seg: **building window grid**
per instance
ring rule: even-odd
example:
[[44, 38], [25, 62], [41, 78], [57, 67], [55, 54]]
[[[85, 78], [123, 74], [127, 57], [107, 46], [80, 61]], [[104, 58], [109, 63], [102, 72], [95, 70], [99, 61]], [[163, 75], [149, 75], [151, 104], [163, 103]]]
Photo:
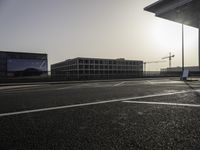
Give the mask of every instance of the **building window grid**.
[[[72, 73], [79, 73], [85, 75], [101, 75], [112, 74], [123, 73], [130, 74], [133, 72], [143, 70], [138, 66], [139, 64], [138, 62], [126, 61], [107, 60], [94, 60], [96, 59], [88, 60], [84, 60], [80, 59], [77, 61], [75, 61], [71, 63], [69, 62], [66, 63], [69, 65], [63, 65], [66, 66], [67, 66], [68, 69], [67, 70], [71, 71], [75, 71]], [[57, 67], [57, 69], [61, 69], [63, 66], [60, 67]], [[143, 66], [142, 64], [141, 66]]]

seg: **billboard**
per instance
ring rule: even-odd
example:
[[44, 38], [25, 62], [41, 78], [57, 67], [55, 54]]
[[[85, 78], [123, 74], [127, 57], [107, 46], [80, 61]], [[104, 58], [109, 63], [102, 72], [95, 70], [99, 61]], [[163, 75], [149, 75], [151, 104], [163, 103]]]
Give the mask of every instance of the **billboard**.
[[39, 75], [45, 72], [47, 72], [47, 60], [45, 59], [8, 59], [7, 62], [7, 70], [8, 72], [12, 72], [16, 73], [17, 76], [17, 73], [21, 73], [21, 76], [23, 72], [24, 74], [22, 75], [29, 75], [27, 74], [35, 75]]

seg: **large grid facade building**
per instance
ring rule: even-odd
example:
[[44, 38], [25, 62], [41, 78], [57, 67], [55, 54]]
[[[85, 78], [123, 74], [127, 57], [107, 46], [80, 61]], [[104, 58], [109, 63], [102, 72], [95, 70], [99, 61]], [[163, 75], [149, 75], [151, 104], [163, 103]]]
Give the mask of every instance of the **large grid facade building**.
[[74, 58], [76, 59], [71, 59], [51, 65], [51, 74], [53, 78], [71, 80], [77, 80], [98, 79], [105, 79], [124, 78], [128, 78], [141, 77], [143, 73], [143, 61], [130, 60], [126, 60], [122, 58], [118, 59], [110, 59], [90, 58]]

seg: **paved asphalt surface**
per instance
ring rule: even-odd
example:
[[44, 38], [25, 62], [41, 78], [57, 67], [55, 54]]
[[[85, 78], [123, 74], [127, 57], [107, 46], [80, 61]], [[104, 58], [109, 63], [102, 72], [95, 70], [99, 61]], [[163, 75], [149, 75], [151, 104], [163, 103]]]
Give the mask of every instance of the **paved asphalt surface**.
[[62, 84], [53, 84], [49, 83], [43, 84], [4, 86], [0, 86], [0, 150], [94, 150], [105, 150], [154, 149], [163, 149], [165, 150], [172, 149], [176, 150], [181, 149], [200, 149], [200, 81], [186, 82], [178, 81], [178, 79], [172, 78], [170, 79], [149, 79], [139, 80], [102, 82], [88, 83]]

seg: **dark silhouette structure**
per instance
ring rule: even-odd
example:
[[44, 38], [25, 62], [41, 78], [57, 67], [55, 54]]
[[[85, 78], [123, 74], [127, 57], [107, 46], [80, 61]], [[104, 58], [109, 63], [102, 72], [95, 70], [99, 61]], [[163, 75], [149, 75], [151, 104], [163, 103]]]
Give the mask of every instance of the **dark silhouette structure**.
[[69, 80], [77, 80], [104, 79], [125, 78], [141, 77], [143, 73], [143, 61], [128, 60], [122, 59], [124, 58], [116, 59], [110, 59], [90, 58], [74, 58], [76, 59], [71, 59], [58, 63], [51, 65], [51, 75], [53, 78]]

